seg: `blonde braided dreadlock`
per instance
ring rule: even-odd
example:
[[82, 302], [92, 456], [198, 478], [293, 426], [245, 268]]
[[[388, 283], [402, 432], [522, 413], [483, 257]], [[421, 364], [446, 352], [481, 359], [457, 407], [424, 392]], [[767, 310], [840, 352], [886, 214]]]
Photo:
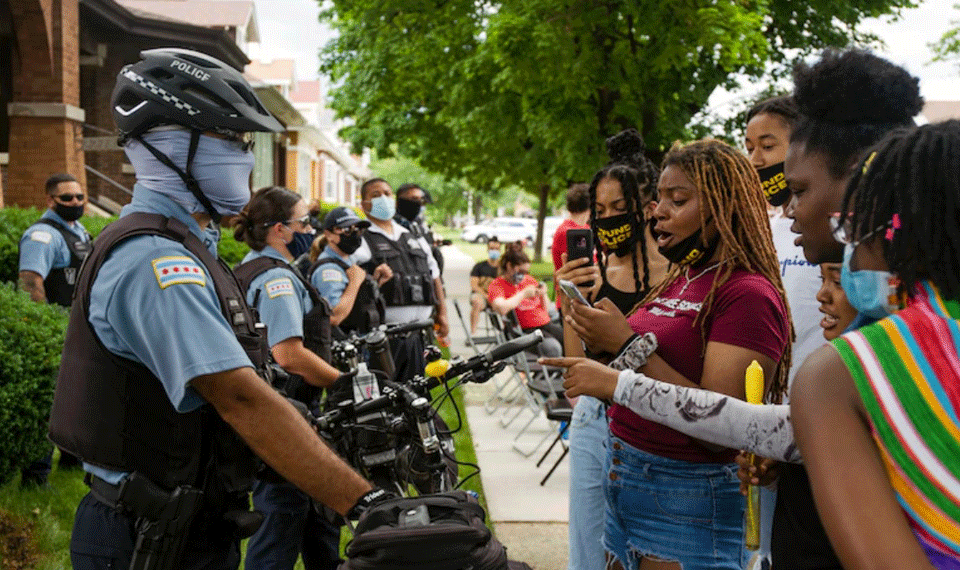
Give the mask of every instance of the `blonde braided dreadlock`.
[[[700, 192], [700, 222], [702, 228], [712, 219], [719, 235], [719, 257], [721, 265], [694, 323], [699, 322], [705, 347], [707, 332], [702, 324], [710, 313], [716, 290], [728, 281], [734, 269], [739, 267], [764, 276], [776, 289], [789, 316], [789, 306], [781, 279], [779, 262], [774, 248], [771, 230], [759, 177], [756, 170], [744, 155], [723, 142], [713, 139], [704, 139], [684, 145], [676, 142], [664, 158], [661, 171], [669, 166], [677, 166]], [[778, 403], [786, 391], [794, 331], [791, 323], [790, 340], [781, 358], [776, 375], [768, 387], [768, 399]], [[683, 266], [673, 265], [663, 281], [652, 289], [639, 305], [644, 305], [654, 300], [679, 277]], [[701, 245], [706, 245], [706, 235]]]

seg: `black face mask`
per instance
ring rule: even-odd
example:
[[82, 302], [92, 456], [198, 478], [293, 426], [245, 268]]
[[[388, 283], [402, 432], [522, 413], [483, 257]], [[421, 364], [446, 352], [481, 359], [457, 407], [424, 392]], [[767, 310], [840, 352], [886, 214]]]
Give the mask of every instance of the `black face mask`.
[[53, 211], [64, 220], [68, 222], [72, 222], [82, 217], [84, 210], [84, 204], [77, 206], [68, 206], [55, 201], [54, 204]]
[[701, 239], [703, 230], [701, 228], [675, 245], [665, 248], [658, 248], [658, 251], [673, 264], [686, 265], [696, 268], [701, 266], [711, 259], [720, 243], [719, 236], [706, 246], [702, 246]]
[[402, 198], [397, 197], [396, 209], [400, 216], [410, 221], [414, 221], [420, 212], [422, 207], [422, 203]]
[[526, 273], [521, 272], [517, 271], [511, 278], [512, 283], [516, 286], [520, 284], [524, 278], [526, 274]]
[[353, 254], [361, 245], [361, 237], [359, 233], [354, 233], [350, 234], [340, 234], [340, 238], [337, 246], [341, 251], [347, 255]]
[[767, 201], [773, 206], [780, 206], [787, 202], [790, 196], [789, 188], [785, 179], [784, 170], [784, 163], [780, 162], [757, 171], [760, 178], [764, 195]]
[[287, 244], [287, 248], [294, 259], [298, 258], [303, 254], [309, 252], [311, 246], [316, 236], [313, 234], [301, 232], [294, 232], [293, 241], [289, 244]]
[[634, 214], [625, 213], [619, 215], [595, 219], [593, 223], [596, 227], [598, 239], [609, 252], [621, 256], [628, 254], [635, 244], [638, 238], [633, 234], [633, 224]]

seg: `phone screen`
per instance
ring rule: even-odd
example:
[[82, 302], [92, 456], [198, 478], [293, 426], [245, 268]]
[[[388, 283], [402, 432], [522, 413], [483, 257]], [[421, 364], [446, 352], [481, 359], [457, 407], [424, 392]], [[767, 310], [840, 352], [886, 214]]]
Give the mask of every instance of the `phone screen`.
[[564, 280], [559, 280], [558, 283], [562, 290], [570, 299], [578, 301], [588, 306], [592, 306], [590, 302], [585, 298], [577, 287], [572, 282]]

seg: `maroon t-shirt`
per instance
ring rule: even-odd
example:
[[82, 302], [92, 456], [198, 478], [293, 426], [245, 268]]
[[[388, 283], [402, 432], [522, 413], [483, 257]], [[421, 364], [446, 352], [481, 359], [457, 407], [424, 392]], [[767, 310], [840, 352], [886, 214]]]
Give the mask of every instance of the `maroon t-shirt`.
[[[735, 269], [727, 282], [716, 291], [711, 309], [703, 323], [706, 340], [747, 348], [779, 361], [789, 341], [790, 321], [778, 292], [764, 276], [741, 269]], [[683, 273], [653, 301], [640, 308], [627, 320], [636, 333], [654, 332], [658, 340], [657, 354], [687, 379], [699, 385], [702, 378], [704, 344], [699, 323], [695, 327], [693, 322], [717, 274], [716, 269], [700, 276], [697, 270], [691, 270], [692, 279], [681, 296], [681, 291], [688, 280]], [[625, 407], [615, 404], [609, 410], [611, 433], [638, 448], [663, 457], [701, 463], [732, 462], [736, 450], [710, 451], [686, 435], [657, 423], [642, 419]]]

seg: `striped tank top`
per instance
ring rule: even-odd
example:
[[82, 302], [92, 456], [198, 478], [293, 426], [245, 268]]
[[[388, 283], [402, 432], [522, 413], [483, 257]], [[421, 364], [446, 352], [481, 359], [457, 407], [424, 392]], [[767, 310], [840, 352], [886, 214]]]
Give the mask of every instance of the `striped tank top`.
[[907, 308], [887, 318], [836, 339], [833, 343], [853, 377], [869, 417], [873, 435], [892, 485], [911, 527], [934, 566], [943, 569], [960, 567], [960, 400], [960, 302], [944, 299], [932, 284], [926, 282], [919, 285]]

